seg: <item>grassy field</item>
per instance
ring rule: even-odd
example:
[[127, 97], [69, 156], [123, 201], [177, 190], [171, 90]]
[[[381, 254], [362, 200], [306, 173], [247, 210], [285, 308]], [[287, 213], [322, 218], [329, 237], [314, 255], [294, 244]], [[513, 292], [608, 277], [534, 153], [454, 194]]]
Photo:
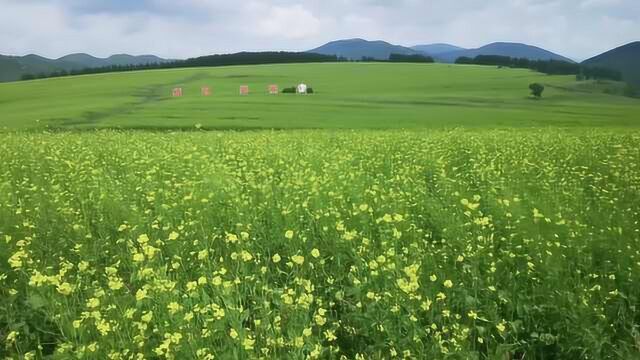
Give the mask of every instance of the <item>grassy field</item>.
[[[197, 123], [208, 129], [230, 129], [353, 128], [529, 127], [550, 126], [570, 127], [581, 126], [620, 127], [639, 126], [640, 101], [601, 93], [597, 88], [577, 87], [573, 76], [549, 76], [521, 69], [500, 69], [489, 67], [434, 64], [343, 64], [306, 64], [186, 69], [100, 75], [0, 84], [0, 128], [92, 128], [97, 127], [154, 129], [158, 128], [193, 129]], [[318, 92], [312, 96], [279, 95], [270, 97], [266, 92], [268, 84], [277, 84], [282, 87], [295, 85], [302, 81], [306, 82]], [[543, 101], [530, 100], [528, 86], [531, 82], [541, 82], [547, 86]], [[172, 87], [184, 86], [185, 97], [178, 99], [169, 97]], [[244, 84], [249, 84], [253, 93], [247, 97], [238, 96], [238, 87]], [[200, 86], [212, 86], [214, 97], [200, 97]]]
[[[329, 64], [243, 67], [144, 72], [0, 84], [0, 223], [0, 358], [23, 359], [507, 359], [635, 359], [640, 352], [640, 158], [639, 101], [600, 93], [601, 87], [578, 84], [568, 77], [551, 77], [520, 70], [440, 65]], [[307, 80], [319, 93], [311, 96], [236, 95], [239, 83], [266, 90], [267, 83], [288, 85]], [[527, 99], [527, 85], [535, 80], [548, 85], [543, 100]], [[167, 96], [173, 86], [183, 85], [187, 96], [175, 100]], [[208, 84], [214, 88], [214, 97], [199, 97], [199, 86]], [[255, 129], [251, 131], [207, 131], [203, 129]]]

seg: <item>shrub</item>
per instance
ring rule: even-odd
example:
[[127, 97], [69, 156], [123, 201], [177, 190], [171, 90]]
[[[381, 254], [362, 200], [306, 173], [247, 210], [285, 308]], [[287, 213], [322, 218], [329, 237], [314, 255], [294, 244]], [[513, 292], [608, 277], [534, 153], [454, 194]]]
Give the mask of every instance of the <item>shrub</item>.
[[455, 63], [458, 64], [474, 64], [474, 59], [473, 59], [469, 57], [460, 57], [456, 59]]
[[634, 97], [638, 96], [638, 92], [636, 88], [630, 84], [626, 84], [623, 91], [624, 96], [630, 97]]
[[[288, 87], [283, 89], [282, 92], [284, 94], [296, 94], [297, 92], [297, 87], [293, 86], [295, 87]], [[314, 92], [313, 88], [309, 87], [308, 86], [306, 94], [313, 94]]]
[[543, 92], [545, 88], [542, 84], [537, 83], [533, 83], [529, 85], [529, 89], [531, 90], [531, 93], [534, 97], [539, 98], [541, 97]]

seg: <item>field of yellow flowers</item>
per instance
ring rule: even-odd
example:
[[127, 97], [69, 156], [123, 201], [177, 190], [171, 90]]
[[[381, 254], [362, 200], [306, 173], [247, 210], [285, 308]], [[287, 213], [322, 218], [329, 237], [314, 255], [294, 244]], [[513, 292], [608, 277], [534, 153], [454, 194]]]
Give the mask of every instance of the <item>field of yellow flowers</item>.
[[223, 133], [153, 133], [105, 131], [82, 133], [17, 133], [0, 135], [0, 358], [177, 359], [394, 359], [631, 359], [640, 353], [640, 132], [522, 130], [383, 132], [379, 131], [306, 131]]

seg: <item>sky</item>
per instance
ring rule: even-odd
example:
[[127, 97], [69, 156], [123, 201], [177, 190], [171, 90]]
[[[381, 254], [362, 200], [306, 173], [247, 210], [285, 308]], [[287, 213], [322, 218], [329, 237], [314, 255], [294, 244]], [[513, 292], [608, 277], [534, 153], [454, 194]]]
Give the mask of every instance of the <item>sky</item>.
[[176, 59], [210, 54], [243, 51], [286, 50], [296, 51], [312, 49], [332, 40], [351, 38], [386, 41], [405, 46], [434, 43], [448, 43], [472, 49], [495, 41], [514, 41], [539, 46], [577, 60], [582, 60], [629, 42], [640, 40], [640, 0], [321, 0], [248, 0], [244, 1], [192, 0], [0, 0], [0, 55], [23, 55], [33, 53], [52, 58], [79, 52], [105, 57], [116, 53], [149, 54]]

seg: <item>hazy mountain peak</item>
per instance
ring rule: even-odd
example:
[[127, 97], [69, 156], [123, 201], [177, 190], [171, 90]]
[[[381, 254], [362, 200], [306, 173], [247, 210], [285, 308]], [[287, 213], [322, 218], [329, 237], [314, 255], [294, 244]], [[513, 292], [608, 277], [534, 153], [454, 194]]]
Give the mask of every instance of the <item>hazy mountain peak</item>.
[[309, 52], [327, 55], [335, 55], [341, 57], [358, 60], [364, 57], [385, 60], [393, 53], [407, 55], [420, 54], [421, 52], [407, 47], [391, 44], [382, 40], [375, 40], [371, 41], [358, 38], [353, 39], [346, 39], [333, 41], [314, 49], [307, 51]]

